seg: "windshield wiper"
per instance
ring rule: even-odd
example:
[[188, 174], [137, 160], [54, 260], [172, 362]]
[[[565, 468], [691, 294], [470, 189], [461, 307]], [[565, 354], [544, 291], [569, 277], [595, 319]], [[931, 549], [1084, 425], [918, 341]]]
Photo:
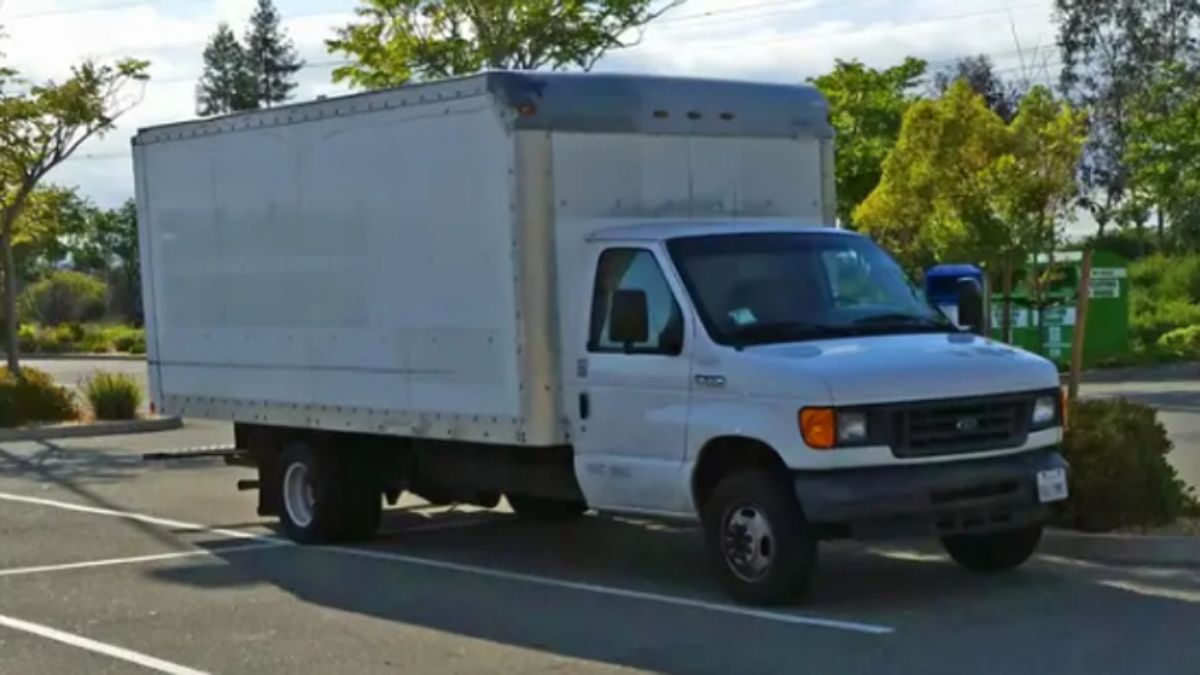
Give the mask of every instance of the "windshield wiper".
[[858, 319], [853, 322], [853, 326], [884, 329], [923, 330], [930, 330], [936, 332], [957, 332], [958, 328], [948, 321], [942, 321], [932, 317], [895, 312], [869, 316]]
[[816, 323], [796, 322], [778, 322], [780, 323], [752, 324], [735, 327], [728, 332], [728, 336], [738, 348], [752, 345], [815, 339], [833, 337], [845, 337], [853, 332], [846, 329]]

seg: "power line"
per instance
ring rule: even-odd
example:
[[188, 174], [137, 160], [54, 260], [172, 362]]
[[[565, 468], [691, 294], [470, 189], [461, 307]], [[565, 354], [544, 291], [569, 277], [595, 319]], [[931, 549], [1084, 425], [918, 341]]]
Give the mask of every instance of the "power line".
[[[107, 4], [45, 10], [15, 14], [8, 18], [3, 20], [8, 23], [19, 21], [88, 13], [101, 13], [141, 7], [147, 7], [172, 4], [193, 4], [203, 2], [211, 2], [211, 0], [123, 0], [119, 2]], [[328, 15], [340, 15], [349, 13], [349, 10], [332, 10], [326, 9], [290, 14], [282, 17], [285, 21], [289, 19]]]
[[177, 3], [186, 3], [205, 2], [209, 0], [123, 0], [125, 1], [106, 4], [90, 5], [81, 7], [63, 8], [21, 13], [12, 15], [7, 21], [96, 12], [104, 12], [143, 6]]
[[[825, 39], [833, 37], [843, 37], [929, 24], [945, 23], [967, 19], [1006, 14], [1012, 11], [1020, 11], [1039, 8], [1049, 9], [1050, 5], [1044, 2], [1040, 2], [1001, 8], [951, 15], [935, 16], [904, 22], [834, 31], [825, 33], [781, 36], [774, 38], [755, 40], [733, 40], [710, 43], [706, 46], [713, 48], [723, 48], [734, 47], [744, 44], [764, 45], [803, 40]], [[630, 49], [638, 49], [637, 45]]]

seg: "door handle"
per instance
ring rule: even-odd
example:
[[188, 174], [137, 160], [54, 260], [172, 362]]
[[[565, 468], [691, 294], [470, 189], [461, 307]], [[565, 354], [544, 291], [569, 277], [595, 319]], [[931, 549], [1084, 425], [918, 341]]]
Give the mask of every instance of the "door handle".
[[723, 375], [703, 374], [696, 374], [694, 377], [694, 381], [697, 386], [708, 388], [722, 388], [726, 383], [726, 379]]
[[580, 393], [578, 401], [579, 409], [579, 416], [581, 420], [587, 420], [590, 414], [590, 399], [587, 393]]

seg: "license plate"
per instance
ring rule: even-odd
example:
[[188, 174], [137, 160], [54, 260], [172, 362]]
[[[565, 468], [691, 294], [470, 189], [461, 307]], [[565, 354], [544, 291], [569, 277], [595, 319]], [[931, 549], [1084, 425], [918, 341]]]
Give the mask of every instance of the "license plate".
[[1068, 489], [1066, 472], [1063, 468], [1038, 471], [1037, 477], [1038, 495], [1040, 503], [1046, 503], [1060, 501], [1066, 499], [1068, 495]]

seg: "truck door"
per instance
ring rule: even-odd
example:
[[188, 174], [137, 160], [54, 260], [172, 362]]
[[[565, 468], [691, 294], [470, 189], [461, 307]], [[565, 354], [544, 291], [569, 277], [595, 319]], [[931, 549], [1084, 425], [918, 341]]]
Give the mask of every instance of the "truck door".
[[685, 454], [690, 385], [690, 366], [687, 322], [676, 292], [654, 250], [622, 246], [603, 249], [597, 257], [589, 311], [582, 313], [587, 326], [584, 350], [576, 369], [576, 472], [589, 504], [595, 507], [657, 512], [682, 511], [678, 476]]

